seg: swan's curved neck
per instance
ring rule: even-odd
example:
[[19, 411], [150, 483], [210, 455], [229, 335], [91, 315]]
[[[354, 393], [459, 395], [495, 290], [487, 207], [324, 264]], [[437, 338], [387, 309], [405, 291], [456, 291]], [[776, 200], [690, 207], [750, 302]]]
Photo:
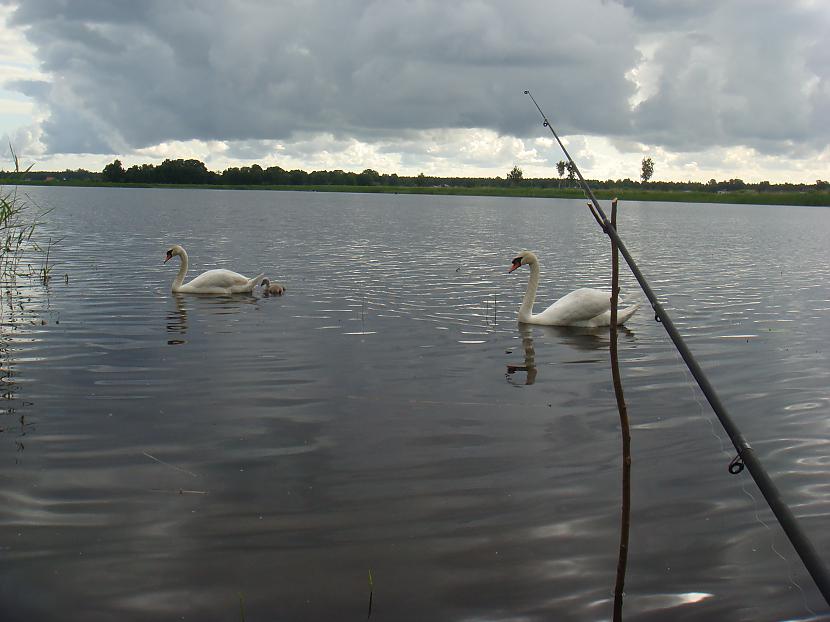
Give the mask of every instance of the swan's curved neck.
[[527, 288], [518, 315], [519, 322], [529, 322], [532, 316], [532, 310], [539, 282], [540, 274], [538, 263], [534, 261], [528, 264], [531, 273]]
[[177, 275], [173, 282], [172, 287], [173, 292], [177, 291], [182, 285], [186, 274], [188, 270], [188, 256], [185, 250], [183, 248], [180, 254], [181, 262], [179, 270]]

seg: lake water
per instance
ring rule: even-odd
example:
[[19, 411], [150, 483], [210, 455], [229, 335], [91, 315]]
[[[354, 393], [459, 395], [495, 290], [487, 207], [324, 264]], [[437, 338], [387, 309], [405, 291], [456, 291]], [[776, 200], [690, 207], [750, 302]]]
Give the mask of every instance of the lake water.
[[[619, 421], [610, 376], [607, 333], [518, 326], [515, 316], [528, 279], [527, 267], [508, 275], [510, 260], [525, 247], [538, 252], [543, 273], [536, 311], [576, 286], [608, 287], [609, 245], [581, 201], [241, 191], [27, 188], [39, 206], [53, 208], [40, 235], [64, 238], [49, 254], [57, 263], [49, 287], [22, 279], [16, 303], [4, 292], [4, 409], [0, 419], [0, 604], [3, 621], [199, 620], [251, 620], [354, 620], [370, 619], [399, 621], [610, 620], [619, 540], [621, 458]], [[622, 203], [619, 230], [723, 400], [820, 552], [830, 552], [830, 210], [821, 208]], [[728, 474], [734, 449], [646, 303], [619, 336], [622, 376], [633, 430], [632, 519], [624, 614], [628, 620], [785, 620], [827, 616], [825, 604], [747, 472]], [[162, 265], [165, 250], [175, 242], [188, 249], [192, 275], [222, 266], [250, 275], [263, 271], [288, 287], [285, 296], [193, 297], [169, 293], [179, 260]], [[627, 301], [645, 300], [625, 268], [622, 289]], [[508, 374], [509, 364], [533, 368]]]

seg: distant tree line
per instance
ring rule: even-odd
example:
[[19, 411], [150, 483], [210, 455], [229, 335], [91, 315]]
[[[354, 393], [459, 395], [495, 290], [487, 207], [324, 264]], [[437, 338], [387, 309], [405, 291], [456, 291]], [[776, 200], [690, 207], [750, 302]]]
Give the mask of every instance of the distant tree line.
[[200, 184], [246, 186], [267, 185], [282, 186], [329, 185], [360, 186], [419, 186], [450, 185], [467, 187], [510, 185], [507, 180], [496, 178], [442, 178], [420, 174], [416, 176], [400, 176], [396, 174], [382, 174], [372, 169], [366, 169], [359, 173], [340, 170], [307, 172], [299, 169], [286, 170], [278, 166], [263, 168], [258, 164], [242, 167], [231, 167], [219, 173], [208, 170], [203, 162], [193, 159], [168, 160], [159, 165], [145, 164], [124, 169], [120, 161], [116, 160], [105, 167], [99, 177], [103, 181], [114, 183], [165, 184]]
[[[81, 169], [61, 172], [27, 172], [24, 180], [39, 182], [105, 182], [119, 184], [185, 184], [243, 186], [319, 186], [323, 185], [413, 187], [497, 187], [552, 188], [576, 187], [576, 171], [569, 162], [559, 161], [556, 166], [558, 178], [526, 178], [519, 167], [515, 166], [503, 177], [443, 177], [420, 174], [413, 176], [380, 173], [369, 168], [359, 173], [340, 170], [307, 172], [302, 170], [286, 170], [278, 166], [263, 168], [257, 164], [249, 166], [228, 168], [221, 172], [210, 171], [203, 162], [195, 159], [167, 159], [158, 165], [149, 164], [135, 165], [125, 169], [117, 158], [99, 173]], [[768, 181], [747, 184], [739, 178], [720, 181], [712, 179], [707, 182], [683, 182], [649, 181], [654, 167], [650, 158], [644, 160], [641, 181], [629, 179], [588, 180], [593, 189], [633, 188], [675, 191], [729, 192], [744, 190], [763, 192], [801, 192], [830, 190], [830, 183], [818, 179], [815, 184], [795, 183], [774, 184]], [[12, 179], [14, 174], [0, 171], [0, 179]]]

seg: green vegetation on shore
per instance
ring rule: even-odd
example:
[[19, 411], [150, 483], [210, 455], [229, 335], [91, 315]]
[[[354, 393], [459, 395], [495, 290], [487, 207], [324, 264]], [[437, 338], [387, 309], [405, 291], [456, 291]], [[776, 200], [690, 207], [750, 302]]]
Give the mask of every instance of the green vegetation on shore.
[[[117, 159], [98, 173], [80, 170], [74, 171], [29, 173], [21, 180], [18, 175], [14, 183], [72, 186], [165, 187], [379, 193], [492, 196], [584, 199], [570, 171], [564, 179], [566, 167], [559, 167], [560, 178], [524, 178], [517, 166], [503, 178], [446, 178], [423, 175], [409, 176], [382, 174], [370, 169], [357, 173], [339, 170], [306, 172], [299, 170], [288, 171], [276, 166], [264, 169], [258, 165], [227, 169], [220, 173], [211, 172], [199, 160], [166, 160], [158, 166], [147, 164], [124, 169]], [[657, 201], [830, 206], [830, 183], [820, 180], [813, 184], [772, 184], [768, 181], [750, 185], [737, 178], [719, 182], [713, 179], [706, 183], [617, 180], [587, 180], [599, 199], [609, 199], [615, 196], [628, 201]], [[0, 170], [0, 184], [6, 175]]]
[[[409, 194], [544, 198], [584, 199], [584, 192], [574, 188], [495, 187], [486, 186], [456, 187], [445, 186], [423, 187], [414, 186], [304, 185], [196, 184], [158, 184], [140, 183], [135, 184], [77, 180], [60, 181], [56, 180], [44, 181], [29, 180], [21, 183], [32, 185], [88, 187], [184, 188], [238, 190], [255, 190]], [[830, 192], [825, 191], [799, 192], [761, 192], [749, 190], [715, 193], [698, 191], [637, 189], [633, 188], [594, 189], [597, 199], [609, 199], [616, 197], [626, 201], [644, 201], [774, 205], [830, 206]]]

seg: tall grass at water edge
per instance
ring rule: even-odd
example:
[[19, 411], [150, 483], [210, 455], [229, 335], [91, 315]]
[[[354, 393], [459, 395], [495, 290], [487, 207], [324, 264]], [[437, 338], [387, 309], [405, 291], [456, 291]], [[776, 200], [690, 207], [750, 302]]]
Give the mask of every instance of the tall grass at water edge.
[[[46, 285], [50, 277], [55, 264], [50, 262], [50, 252], [53, 245], [51, 238], [44, 249], [39, 245], [34, 234], [48, 212], [39, 208], [17, 185], [0, 186], [0, 281], [7, 294], [15, 289], [18, 278], [25, 277], [31, 278], [36, 277]], [[20, 171], [16, 154], [11, 150], [16, 172], [21, 178], [29, 169]]]
[[[19, 422], [15, 440], [18, 452], [22, 451], [27, 424], [24, 415], [19, 410], [24, 403], [19, 396], [19, 385], [16, 379], [17, 356], [15, 342], [20, 329], [27, 325], [47, 323], [37, 317], [42, 308], [32, 301], [38, 299], [31, 288], [44, 287], [48, 284], [55, 263], [50, 263], [51, 238], [45, 247], [38, 245], [36, 233], [48, 211], [40, 208], [16, 185], [1, 185], [0, 190], [0, 399], [0, 415], [14, 415]], [[0, 418], [0, 432], [12, 433], [11, 419]], [[12, 148], [16, 172], [21, 175], [16, 156]]]

